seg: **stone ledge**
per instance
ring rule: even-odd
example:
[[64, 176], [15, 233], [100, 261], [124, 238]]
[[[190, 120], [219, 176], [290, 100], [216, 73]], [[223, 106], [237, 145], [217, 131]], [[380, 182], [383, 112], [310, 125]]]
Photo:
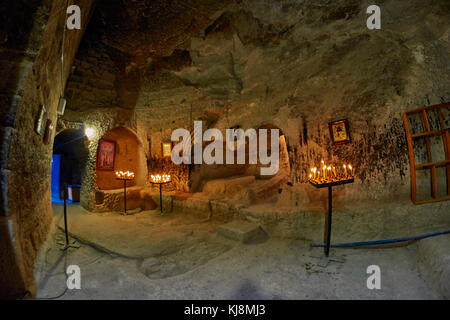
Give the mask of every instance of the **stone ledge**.
[[[159, 208], [160, 201], [159, 196], [159, 192], [154, 189], [141, 186], [135, 186], [127, 188], [127, 210], [134, 210], [139, 208], [142, 210], [153, 210]], [[124, 205], [124, 193], [123, 189], [114, 189], [112, 190], [102, 190], [96, 191], [96, 203], [92, 211], [93, 212], [119, 212], [123, 211]], [[172, 212], [173, 208], [173, 202], [179, 195], [173, 192], [163, 192], [162, 196], [163, 208], [163, 212]], [[185, 199], [191, 198], [188, 195]]]
[[229, 239], [238, 241], [244, 243], [246, 243], [257, 237], [262, 231], [259, 225], [251, 223], [244, 221], [236, 221], [238, 220], [219, 226], [218, 230], [219, 234], [220, 234]]
[[[450, 217], [448, 213], [450, 208], [450, 202], [432, 203], [425, 206], [416, 206], [409, 202], [387, 202], [376, 201], [357, 204], [351, 203], [333, 208], [332, 235], [332, 242], [342, 242], [365, 241], [394, 238], [419, 234], [449, 228], [450, 224]], [[311, 204], [292, 209], [282, 209], [278, 203], [253, 206], [239, 209], [239, 216], [244, 219], [259, 223], [268, 234], [279, 237], [299, 238], [318, 242], [322, 242], [325, 215], [327, 211], [327, 206]]]
[[[212, 199], [207, 194], [201, 193], [192, 194], [179, 192], [164, 192], [163, 197], [163, 212], [170, 212], [174, 211], [204, 219], [226, 222], [239, 218], [259, 224], [268, 235], [277, 237], [286, 238], [299, 238], [317, 242], [322, 242], [325, 215], [327, 211], [326, 204], [321, 202], [304, 204], [296, 207], [284, 208], [277, 202], [248, 206], [240, 202], [218, 198]], [[438, 230], [450, 226], [450, 217], [447, 213], [450, 203], [434, 203], [423, 206], [417, 206], [405, 200], [401, 202], [396, 201], [386, 202], [377, 201], [360, 203], [351, 202], [347, 203], [337, 203], [333, 209], [332, 242], [366, 241], [402, 237]], [[133, 187], [128, 190], [127, 203], [127, 210], [139, 208], [143, 210], [152, 210], [159, 209], [159, 191], [143, 187]], [[104, 193], [107, 197], [104, 206], [96, 208], [95, 212], [123, 211], [123, 190], [112, 190]]]

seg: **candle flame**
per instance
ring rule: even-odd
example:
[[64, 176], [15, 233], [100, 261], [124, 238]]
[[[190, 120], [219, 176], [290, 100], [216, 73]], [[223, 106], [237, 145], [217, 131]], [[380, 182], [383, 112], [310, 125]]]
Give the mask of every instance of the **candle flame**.
[[171, 181], [171, 175], [165, 174], [155, 174], [157, 175], [152, 175], [150, 176], [151, 182], [156, 183], [166, 183]]
[[135, 177], [135, 173], [131, 171], [116, 171], [115, 174], [117, 178], [122, 179], [133, 179]]
[[350, 179], [353, 179], [354, 175], [354, 170], [351, 164], [344, 164], [335, 166], [334, 164], [327, 164], [321, 159], [321, 165], [319, 168], [312, 166], [310, 169], [309, 180], [317, 184], [321, 184], [333, 182], [342, 181]]

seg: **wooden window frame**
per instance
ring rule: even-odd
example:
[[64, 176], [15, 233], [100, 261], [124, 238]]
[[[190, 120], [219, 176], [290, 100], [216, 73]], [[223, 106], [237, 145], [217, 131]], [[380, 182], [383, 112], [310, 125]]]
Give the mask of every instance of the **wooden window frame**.
[[[403, 113], [403, 121], [406, 133], [408, 148], [410, 166], [411, 180], [411, 199], [414, 204], [420, 204], [450, 200], [450, 128], [445, 128], [445, 122], [441, 110], [450, 106], [450, 102], [442, 104], [424, 107], [409, 111]], [[432, 199], [418, 201], [417, 197], [416, 170], [428, 167], [431, 169], [431, 195]], [[423, 164], [415, 164], [414, 145], [413, 140], [421, 137], [425, 137], [427, 152], [427, 156], [428, 162]], [[445, 159], [444, 161], [437, 161], [433, 162], [432, 158], [430, 137], [442, 135], [442, 141], [444, 145]], [[436, 167], [439, 166], [446, 166], [447, 196], [439, 198], [437, 196], [437, 184]], [[418, 114], [419, 113], [424, 131], [423, 133], [411, 134], [410, 126], [408, 116]], [[440, 130], [431, 130], [427, 113], [428, 110], [436, 110], [439, 120]]]

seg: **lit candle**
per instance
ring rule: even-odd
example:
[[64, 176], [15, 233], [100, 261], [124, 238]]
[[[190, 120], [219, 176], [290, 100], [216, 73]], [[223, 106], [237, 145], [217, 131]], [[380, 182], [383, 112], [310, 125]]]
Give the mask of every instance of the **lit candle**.
[[337, 178], [336, 170], [334, 166], [333, 167], [332, 169], [334, 178]]
[[150, 176], [151, 180], [151, 182], [156, 183], [166, 183], [171, 181], [171, 176], [166, 174], [161, 175], [159, 174], [155, 175], [152, 175]]
[[350, 172], [350, 176], [353, 177], [353, 169], [351, 165], [350, 164], [348, 165]]
[[331, 166], [328, 166], [327, 171], [327, 178], [331, 180], [332, 179], [331, 172]]
[[116, 171], [115, 174], [118, 179], [128, 179], [130, 180], [134, 178], [135, 177], [135, 173], [131, 171]]
[[346, 164], [343, 165], [344, 171], [344, 177], [347, 177], [347, 168]]
[[326, 167], [327, 169], [326, 165], [324, 165], [322, 171], [324, 180], [325, 178], [326, 180]]

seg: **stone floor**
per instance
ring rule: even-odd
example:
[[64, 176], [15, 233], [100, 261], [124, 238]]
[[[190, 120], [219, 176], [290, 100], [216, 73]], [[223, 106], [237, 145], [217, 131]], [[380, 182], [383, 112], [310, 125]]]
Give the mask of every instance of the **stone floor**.
[[[57, 226], [51, 238], [41, 251], [35, 269], [38, 288], [37, 298], [82, 299], [443, 299], [441, 295], [428, 285], [421, 273], [417, 261], [415, 246], [386, 249], [346, 249], [332, 250], [330, 259], [325, 259], [321, 249], [311, 247], [308, 241], [270, 238], [245, 244], [222, 237], [217, 231], [219, 224], [215, 222], [203, 221], [174, 213], [161, 216], [154, 211], [149, 211], [130, 216], [121, 216], [117, 214], [94, 214], [86, 212], [78, 206], [69, 206], [69, 213], [71, 230], [81, 247], [63, 252], [57, 243], [64, 239], [63, 231]], [[75, 264], [81, 268], [81, 290], [66, 290], [66, 266]], [[381, 290], [369, 290], [366, 285], [368, 275], [365, 271], [369, 265], [378, 265], [381, 269]], [[61, 206], [54, 206], [55, 224], [61, 226]]]

